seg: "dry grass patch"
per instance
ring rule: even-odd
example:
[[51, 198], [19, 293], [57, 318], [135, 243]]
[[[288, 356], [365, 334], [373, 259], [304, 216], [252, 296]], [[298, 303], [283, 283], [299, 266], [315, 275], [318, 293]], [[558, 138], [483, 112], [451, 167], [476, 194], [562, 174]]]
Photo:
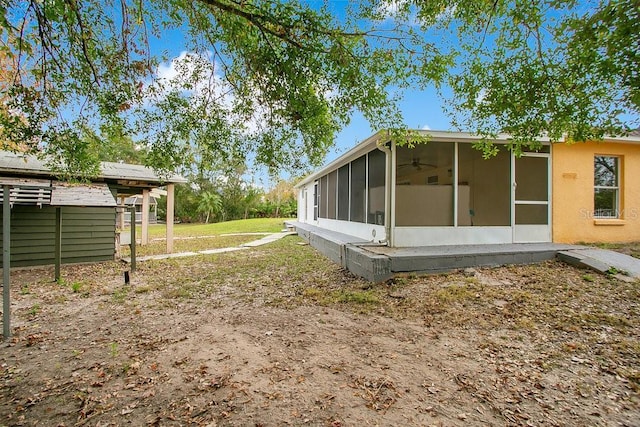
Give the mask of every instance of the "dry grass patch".
[[640, 286], [554, 262], [424, 276], [407, 275], [376, 286], [353, 276], [292, 236], [265, 246], [235, 252], [139, 263], [130, 285], [124, 285], [123, 272], [128, 266], [118, 262], [63, 267], [63, 281], [52, 282], [52, 269], [12, 271], [14, 336], [0, 354], [0, 425], [369, 425], [633, 425], [640, 417]]

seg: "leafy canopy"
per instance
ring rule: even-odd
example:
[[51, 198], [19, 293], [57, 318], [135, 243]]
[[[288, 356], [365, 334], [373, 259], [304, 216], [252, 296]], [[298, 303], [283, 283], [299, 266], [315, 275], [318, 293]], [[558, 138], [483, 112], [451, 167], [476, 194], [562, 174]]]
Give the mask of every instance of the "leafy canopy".
[[[133, 0], [11, 0], [0, 5], [0, 25], [7, 62], [14, 71], [7, 83], [6, 108], [1, 112], [2, 141], [19, 141], [30, 150], [42, 149], [71, 164], [89, 164], [96, 159], [90, 147], [79, 135], [79, 129], [97, 128], [108, 140], [111, 134], [131, 135], [148, 150], [145, 160], [157, 168], [169, 170], [192, 160], [193, 146], [206, 155], [232, 159], [251, 152], [259, 162], [273, 169], [283, 166], [300, 168], [308, 162], [320, 162], [338, 130], [349, 121], [350, 113], [357, 108], [377, 127], [399, 126], [401, 117], [386, 89], [392, 85], [418, 83], [441, 72], [437, 52], [408, 49], [421, 43], [414, 34], [361, 28], [358, 18], [338, 19], [328, 5], [316, 7], [302, 1], [166, 0], [143, 1]], [[183, 33], [186, 54], [172, 64], [176, 72], [167, 79], [160, 75], [162, 58], [152, 54], [170, 32]]]
[[[338, 2], [239, 0], [7, 0], [0, 3], [1, 65], [0, 140], [5, 148], [47, 152], [68, 168], [86, 172], [97, 164], [96, 138], [86, 138], [87, 128], [106, 145], [122, 137], [143, 148], [145, 162], [162, 171], [205, 158], [232, 159], [249, 155], [273, 170], [283, 167], [298, 169], [320, 162], [340, 129], [348, 123], [352, 113], [359, 110], [374, 128], [402, 128], [403, 124], [396, 102], [403, 88], [420, 88], [433, 84], [442, 88], [454, 126], [488, 136], [503, 130], [512, 134], [516, 148], [543, 134], [580, 140], [621, 133], [636, 124], [640, 105], [640, 9], [636, 0], [584, 1], [417, 0]], [[186, 49], [167, 69], [165, 57], [156, 55], [171, 33], [183, 35]]]

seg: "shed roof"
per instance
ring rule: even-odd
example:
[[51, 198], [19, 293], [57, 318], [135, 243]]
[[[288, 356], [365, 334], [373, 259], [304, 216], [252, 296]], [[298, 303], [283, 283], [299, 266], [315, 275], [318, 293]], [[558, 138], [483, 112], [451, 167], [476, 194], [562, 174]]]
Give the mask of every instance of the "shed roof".
[[[161, 185], [169, 183], [187, 183], [186, 179], [176, 174], [171, 176], [163, 177], [157, 175], [153, 169], [140, 165], [136, 165], [123, 163], [101, 162], [101, 172], [95, 179], [105, 180], [143, 181], [147, 183]], [[5, 174], [27, 176], [45, 176], [49, 177], [55, 175], [51, 168], [47, 166], [45, 162], [33, 155], [28, 155], [6, 151], [0, 151], [0, 174]]]
[[74, 184], [58, 182], [54, 182], [52, 186], [50, 206], [73, 206], [96, 207], [116, 207], [116, 200], [106, 184], [93, 184], [89, 185], [83, 184]]
[[[45, 205], [56, 206], [106, 207], [116, 207], [116, 201], [107, 184], [102, 183], [94, 184], [75, 184], [45, 180], [33, 180], [9, 178], [0, 178], [0, 184], [10, 186], [9, 198], [11, 205], [34, 205], [41, 206]], [[0, 203], [4, 198], [4, 194], [0, 190]]]

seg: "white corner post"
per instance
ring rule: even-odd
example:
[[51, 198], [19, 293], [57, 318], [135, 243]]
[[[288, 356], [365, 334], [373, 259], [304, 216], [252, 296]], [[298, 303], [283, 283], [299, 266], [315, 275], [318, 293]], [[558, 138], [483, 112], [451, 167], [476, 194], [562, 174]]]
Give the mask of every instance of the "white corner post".
[[175, 184], [167, 184], [167, 194], [166, 217], [166, 250], [167, 254], [173, 253], [173, 233], [174, 217], [175, 197], [174, 193], [175, 189]]
[[142, 230], [141, 237], [141, 245], [146, 245], [149, 241], [148, 229], [149, 221], [150, 199], [150, 193], [148, 189], [144, 189], [143, 192], [142, 213], [141, 211], [142, 222], [141, 226]]
[[119, 208], [120, 213], [119, 218], [119, 226], [120, 230], [124, 230], [125, 226], [125, 213], [126, 215], [125, 200], [126, 200], [125, 196], [120, 196], [120, 205], [123, 208]]

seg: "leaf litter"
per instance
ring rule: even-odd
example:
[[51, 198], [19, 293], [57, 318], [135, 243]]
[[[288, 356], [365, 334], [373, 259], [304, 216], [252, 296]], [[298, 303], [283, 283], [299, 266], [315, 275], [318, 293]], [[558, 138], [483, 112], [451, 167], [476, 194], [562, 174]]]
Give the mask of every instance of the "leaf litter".
[[0, 351], [0, 425], [110, 426], [115, 425], [269, 426], [292, 425], [344, 426], [353, 425], [635, 425], [640, 417], [640, 289], [638, 283], [628, 283], [612, 277], [591, 275], [558, 262], [468, 270], [439, 275], [398, 277], [384, 284], [372, 285], [348, 274], [293, 237], [253, 251], [142, 263], [127, 287], [122, 282], [122, 263], [63, 266], [63, 282], [52, 282], [52, 268], [11, 271], [13, 336]]

